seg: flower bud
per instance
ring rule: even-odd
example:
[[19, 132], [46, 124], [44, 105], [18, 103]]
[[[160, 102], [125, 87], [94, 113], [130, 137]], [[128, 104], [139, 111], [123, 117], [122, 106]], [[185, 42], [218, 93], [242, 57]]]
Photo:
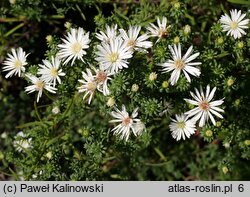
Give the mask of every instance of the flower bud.
[[227, 86], [229, 86], [229, 87], [233, 85], [234, 81], [232, 78], [229, 78], [227, 81]]
[[189, 25], [185, 25], [184, 28], [184, 34], [187, 35], [191, 33], [191, 26]]
[[54, 108], [53, 106], [52, 113], [56, 115], [56, 114], [60, 113], [60, 110], [58, 106], [55, 106]]
[[208, 137], [212, 137], [213, 133], [212, 130], [207, 130], [205, 133], [206, 136]]
[[229, 170], [228, 167], [224, 166], [223, 165], [222, 170], [224, 174], [227, 174]]
[[139, 86], [137, 84], [133, 84], [131, 90], [133, 92], [137, 92], [139, 90]]
[[168, 88], [169, 86], [169, 82], [167, 81], [163, 81], [162, 86], [164, 89]]
[[156, 80], [157, 78], [157, 74], [155, 72], [151, 72], [149, 76], [149, 80], [152, 81]]
[[108, 103], [106, 103], [108, 107], [112, 107], [115, 103], [115, 99], [112, 97], [110, 97], [107, 102]]
[[180, 39], [177, 35], [174, 39], [174, 43], [177, 44], [180, 42]]

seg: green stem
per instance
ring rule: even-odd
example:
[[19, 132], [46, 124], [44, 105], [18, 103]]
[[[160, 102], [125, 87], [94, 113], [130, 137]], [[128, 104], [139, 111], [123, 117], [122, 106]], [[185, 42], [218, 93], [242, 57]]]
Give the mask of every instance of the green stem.
[[42, 120], [39, 114], [36, 101], [34, 101], [34, 105], [35, 111], [36, 114], [38, 119], [40, 120], [38, 121], [42, 121]]
[[49, 125], [54, 124], [50, 121], [45, 121], [41, 122], [36, 121], [32, 122], [26, 123], [15, 127], [18, 129], [20, 129], [32, 126], [39, 125], [37, 126], [42, 126], [46, 127], [46, 124], [44, 123], [51, 124]]
[[20, 24], [13, 28], [5, 34], [4, 33], [4, 37], [7, 37], [13, 33], [18, 29], [24, 26], [24, 23], [20, 23]]
[[150, 166], [156, 167], [160, 167], [165, 165], [169, 163], [168, 162], [164, 162], [162, 163], [145, 163], [145, 165]]
[[47, 93], [49, 92], [44, 91], [45, 95], [51, 100], [54, 101], [55, 99], [51, 96]]
[[227, 0], [228, 2], [238, 4], [250, 5], [250, 1], [248, 0], [247, 1], [243, 0]]

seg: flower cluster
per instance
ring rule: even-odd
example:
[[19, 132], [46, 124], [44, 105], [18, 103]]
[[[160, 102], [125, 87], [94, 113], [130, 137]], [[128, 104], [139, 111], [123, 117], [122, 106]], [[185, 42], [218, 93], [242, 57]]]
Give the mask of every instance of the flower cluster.
[[[62, 78], [67, 75], [66, 66], [75, 66], [77, 61], [78, 62], [88, 65], [84, 72], [82, 69], [82, 79], [78, 79], [79, 85], [76, 89], [80, 93], [84, 93], [83, 100], [87, 99], [87, 103], [90, 104], [97, 90], [105, 96], [110, 95], [109, 83], [120, 73], [129, 68], [131, 58], [138, 53], [148, 54], [152, 47], [170, 34], [171, 26], [167, 26], [167, 17], [161, 19], [157, 17], [157, 25], [150, 23], [146, 29], [146, 33], [141, 34], [142, 26], [129, 26], [127, 30], [122, 28], [118, 29], [118, 25], [106, 25], [106, 29], [95, 34], [94, 40], [98, 40], [98, 44], [94, 48], [93, 57], [94, 63], [89, 61], [85, 57], [92, 42], [90, 38], [91, 34], [82, 28], [71, 28], [66, 35], [57, 46], [56, 55], [42, 61], [42, 64], [38, 64], [36, 76], [26, 71], [25, 67], [28, 65], [27, 60], [27, 55], [22, 48], [12, 49], [8, 57], [3, 63], [3, 71], [7, 72], [6, 78], [16, 75], [23, 77], [28, 80], [32, 84], [24, 88], [27, 93], [37, 92], [37, 103], [41, 97], [44, 90], [49, 92], [55, 94], [57, 90], [57, 85], [63, 83]], [[216, 86], [210, 92], [210, 85], [206, 85], [206, 90], [195, 88], [195, 93], [190, 93], [193, 99], [183, 99], [188, 103], [197, 107], [179, 115], [175, 115], [176, 119], [171, 119], [172, 121], [169, 126], [173, 137], [177, 140], [188, 138], [195, 133], [197, 126], [203, 127], [210, 119], [214, 126], [216, 122], [214, 117], [223, 118], [219, 112], [224, 112], [224, 110], [218, 107], [223, 103], [223, 99], [212, 101], [215, 94]], [[157, 63], [162, 68], [158, 70], [165, 76], [171, 73], [169, 81], [174, 89], [183, 74], [189, 84], [191, 83], [191, 76], [198, 77], [202, 74], [201, 60], [193, 61], [200, 56], [200, 52], [196, 52], [193, 45], [190, 45], [186, 52], [182, 56], [182, 48], [186, 47], [178, 42], [167, 45], [170, 55], [164, 63]], [[131, 132], [136, 136], [140, 135], [145, 129], [145, 125], [141, 120], [137, 118], [139, 109], [135, 108], [130, 116], [124, 104], [121, 111], [116, 106], [110, 114], [114, 119], [109, 122], [119, 124], [112, 129], [113, 133], [128, 141]], [[244, 19], [247, 14], [241, 14], [241, 11], [234, 10], [230, 11], [231, 17], [226, 14], [222, 16], [219, 21], [224, 31], [235, 39], [239, 38], [247, 33], [243, 30], [248, 28], [249, 19]], [[157, 72], [152, 72], [149, 76], [149, 80], [153, 83], [157, 77]], [[139, 87], [136, 83], [132, 87], [132, 92], [137, 92]], [[190, 26], [185, 26], [185, 33], [190, 33]], [[158, 38], [154, 42], [150, 40], [152, 38]]]

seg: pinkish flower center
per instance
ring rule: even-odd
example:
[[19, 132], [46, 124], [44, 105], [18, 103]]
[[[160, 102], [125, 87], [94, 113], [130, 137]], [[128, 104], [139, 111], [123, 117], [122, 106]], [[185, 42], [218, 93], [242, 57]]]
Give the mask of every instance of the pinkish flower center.
[[107, 76], [107, 74], [103, 71], [99, 71], [97, 75], [97, 81], [100, 82], [104, 82], [106, 80]]
[[122, 123], [124, 126], [128, 126], [131, 122], [132, 120], [129, 116], [127, 117], [122, 120]]
[[204, 101], [202, 102], [201, 102], [199, 106], [200, 108], [200, 109], [204, 110], [208, 110], [209, 109], [209, 105], [208, 102]]

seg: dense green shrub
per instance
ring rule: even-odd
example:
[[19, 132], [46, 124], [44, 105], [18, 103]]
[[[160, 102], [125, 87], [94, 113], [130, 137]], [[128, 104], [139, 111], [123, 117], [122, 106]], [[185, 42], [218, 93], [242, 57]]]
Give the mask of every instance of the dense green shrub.
[[[233, 9], [241, 10], [249, 19], [248, 2], [227, 1], [205, 0], [162, 1], [60, 0], [47, 1], [39, 0], [5, 0], [0, 2], [0, 59], [1, 65], [0, 86], [0, 179], [51, 180], [250, 180], [250, 160], [250, 107], [249, 87], [250, 83], [250, 48], [249, 30], [245, 28], [246, 34], [237, 39], [225, 33], [219, 20], [221, 16]], [[108, 86], [110, 94], [105, 96], [102, 92], [96, 90], [89, 105], [87, 99], [83, 100], [84, 94], [77, 91], [83, 84], [77, 80], [82, 80], [82, 73], [89, 69], [98, 68], [99, 64], [97, 57], [101, 42], [95, 35], [105, 30], [107, 25], [111, 27], [117, 25], [118, 29], [128, 30], [130, 26], [141, 26], [140, 35], [145, 35], [152, 23], [157, 25], [157, 20], [163, 20], [163, 16], [167, 18], [167, 27], [161, 38], [149, 37], [147, 40], [152, 42], [152, 47], [145, 47], [144, 51], [133, 51], [133, 58], [128, 58], [128, 67], [111, 76]], [[69, 31], [81, 27], [89, 34], [90, 42], [82, 61], [77, 58], [73, 64], [60, 64], [65, 76], [61, 76], [62, 83], [57, 85], [56, 95], [45, 90], [38, 103], [36, 93], [28, 94], [24, 88], [30, 85], [30, 74], [38, 76], [40, 64], [46, 59], [50, 61], [60, 50], [60, 45]], [[196, 122], [195, 133], [189, 139], [176, 141], [172, 136], [169, 126], [177, 114], [185, 113], [194, 107], [183, 99], [192, 99], [190, 93], [202, 87], [205, 92], [206, 85], [217, 88], [213, 100], [224, 100], [223, 104], [219, 107], [224, 110], [223, 120], [215, 116], [215, 126], [208, 120], [204, 126]], [[183, 56], [191, 45], [195, 53], [199, 53], [195, 62], [202, 62], [197, 66], [201, 73], [199, 77], [190, 75], [191, 82], [188, 81], [183, 73], [173, 86], [169, 80], [171, 73], [162, 73], [161, 65], [172, 58], [169, 46], [180, 43]], [[142, 123], [136, 137], [131, 133], [127, 141], [114, 134], [113, 128], [119, 124], [108, 122], [113, 119], [112, 112], [117, 108], [121, 110], [123, 103], [130, 115], [138, 106], [138, 117]], [[2, 72], [5, 61], [12, 48], [22, 47], [28, 55], [25, 75], [5, 78], [7, 72]], [[111, 59], [115, 61], [117, 57], [112, 55]]]

